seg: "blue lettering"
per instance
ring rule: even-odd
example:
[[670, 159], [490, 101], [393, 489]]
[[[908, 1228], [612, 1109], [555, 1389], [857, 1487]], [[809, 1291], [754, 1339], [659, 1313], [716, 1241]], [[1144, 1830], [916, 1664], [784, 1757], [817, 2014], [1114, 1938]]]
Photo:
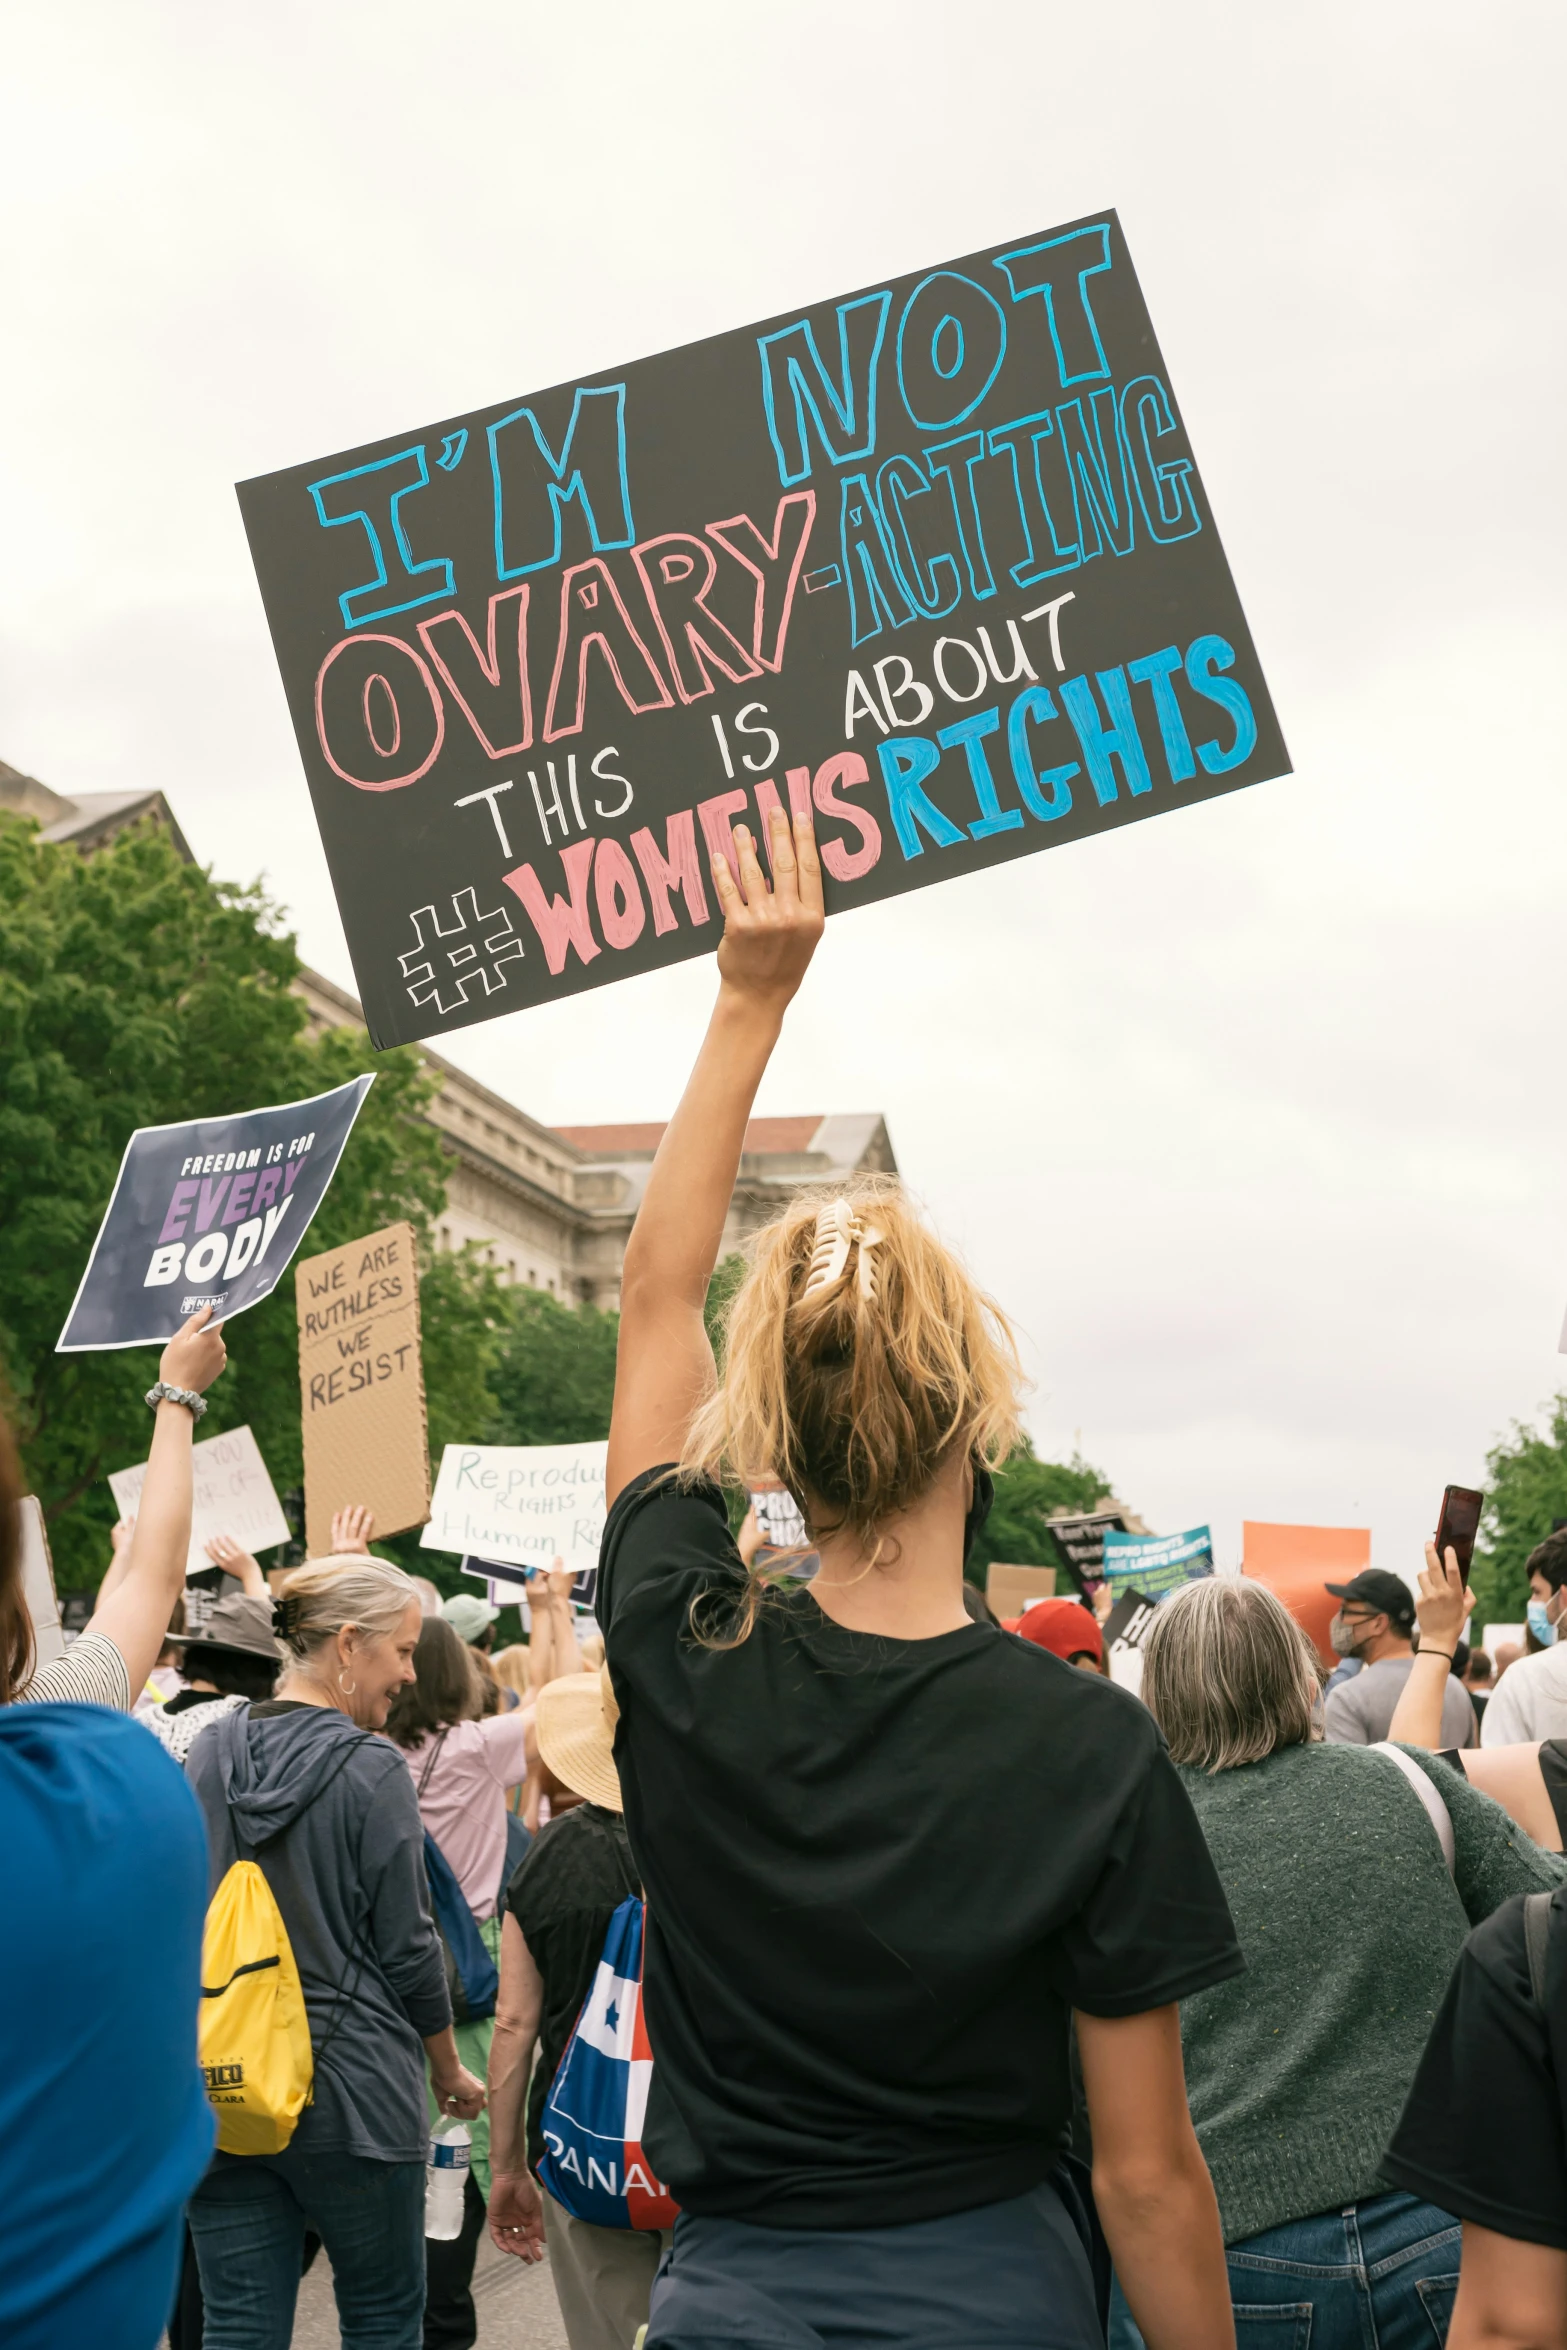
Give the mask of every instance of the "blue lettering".
[[1095, 673], [1112, 722], [1108, 728], [1102, 726], [1089, 682], [1084, 675], [1063, 681], [1059, 690], [1082, 749], [1084, 761], [1100, 806], [1109, 804], [1117, 798], [1117, 783], [1111, 760], [1119, 758], [1130, 793], [1138, 797], [1151, 790], [1151, 778], [1137, 729], [1125, 672], [1118, 667]]
[[1110, 375], [1110, 370], [1091, 305], [1087, 279], [1111, 269], [1108, 224], [1099, 224], [1014, 250], [995, 258], [993, 265], [1006, 277], [1015, 303], [1037, 294], [1043, 298], [1061, 387]]
[[895, 543], [899, 574], [922, 613], [931, 618], [942, 617], [956, 606], [963, 590], [956, 559], [950, 552], [932, 550], [927, 571], [915, 545], [904, 500], [929, 495], [932, 486], [913, 459], [906, 455], [896, 455], [885, 461], [876, 478], [876, 496]]
[[910, 295], [901, 317], [896, 346], [899, 390], [909, 417], [922, 430], [949, 428], [967, 418], [983, 401], [1001, 368], [1006, 348], [1006, 316], [992, 294], [961, 273], [941, 269], [924, 278]]
[[1166, 387], [1158, 377], [1147, 374], [1126, 384], [1120, 398], [1123, 443], [1129, 454], [1149, 535], [1158, 543], [1170, 543], [1198, 533], [1202, 527], [1190, 481], [1195, 466], [1189, 457], [1155, 458], [1153, 442], [1180, 435]]
[[[991, 455], [1006, 455], [1011, 463], [1014, 494], [1028, 550], [1022, 562], [1010, 567], [1013, 580], [1023, 587], [1078, 566], [1082, 560], [1082, 544], [1072, 540], [1063, 541], [1044, 485], [1042, 469], [1044, 443], [1050, 441], [1054, 469], [1060, 478], [1058, 496], [1063, 513], [1073, 493], [1051, 411], [1045, 410], [990, 430], [986, 438]], [[1027, 450], [1019, 445], [1027, 439]]]
[[1236, 656], [1232, 647], [1218, 635], [1205, 635], [1192, 642], [1186, 657], [1186, 674], [1194, 691], [1226, 710], [1235, 723], [1236, 738], [1228, 752], [1221, 751], [1216, 739], [1196, 745], [1197, 756], [1208, 773], [1228, 772], [1243, 763], [1257, 744], [1257, 724], [1248, 696], [1238, 682], [1213, 675], [1213, 671], [1232, 668]]
[[[405, 496], [429, 484], [423, 444], [340, 474], [321, 478], [308, 486], [321, 525], [327, 529], [357, 522], [364, 528], [375, 568], [373, 578], [341, 593], [338, 600], [345, 627], [351, 629], [455, 594], [454, 568], [449, 558], [414, 559], [400, 509]], [[395, 578], [388, 578], [387, 542], [395, 554]]]
[[[1073, 493], [1079, 538], [1085, 562], [1103, 552], [1106, 544], [1119, 556], [1131, 551], [1134, 539], [1131, 476], [1114, 390], [1107, 389], [1090, 395], [1087, 416], [1081, 399], [1066, 403], [1056, 410], [1059, 430]], [[1119, 487], [1113, 480], [1104, 436], [1107, 428], [1119, 475]]]
[[876, 746], [896, 835], [902, 853], [909, 861], [923, 854], [925, 845], [916, 828], [921, 825], [937, 846], [961, 845], [965, 835], [933, 803], [920, 787], [940, 763], [941, 753], [936, 743], [925, 737], [909, 736], [882, 742]]
[[1055, 719], [1058, 714], [1050, 691], [1037, 685], [1022, 692], [1012, 703], [1008, 718], [1008, 743], [1015, 781], [1027, 808], [1039, 820], [1049, 822], [1067, 814], [1073, 804], [1069, 780], [1081, 771], [1076, 761], [1035, 772], [1028, 737], [1028, 725]]
[[532, 408], [521, 407], [488, 426], [488, 438], [493, 485], [496, 574], [502, 581], [554, 565], [562, 555], [562, 508], [577, 499], [586, 518], [593, 552], [630, 547], [635, 536], [628, 487], [624, 385], [576, 389], [570, 421], [559, 455], [552, 450]]
[[904, 580], [878, 504], [863, 473], [843, 476], [840, 525], [843, 568], [849, 589], [852, 644], [856, 645], [881, 632], [884, 618], [892, 627], [901, 627], [916, 616], [912, 594]]
[[876, 444], [876, 377], [891, 301], [890, 292], [883, 291], [837, 305], [840, 371], [836, 382], [824, 366], [810, 320], [802, 319], [759, 339], [764, 411], [784, 487], [808, 480], [812, 470], [808, 420], [831, 464], [872, 455]]
[[1000, 811], [994, 778], [989, 767], [984, 738], [1000, 731], [1000, 711], [995, 706], [983, 712], [974, 713], [941, 729], [937, 738], [943, 748], [962, 746], [967, 756], [970, 778], [981, 813], [979, 820], [969, 825], [969, 834], [976, 840], [1023, 827], [1022, 809]]
[[1183, 667], [1179, 648], [1171, 646], [1127, 664], [1129, 679], [1150, 685], [1171, 781], [1177, 783], [1191, 779], [1195, 772], [1190, 741], [1170, 675]]
[[[974, 469], [986, 454], [985, 435], [977, 431], [925, 448], [923, 454], [931, 476], [946, 483], [972, 594], [981, 601], [997, 593], [988, 558], [976, 495]], [[961, 459], [961, 488], [959, 471], [953, 469]]]

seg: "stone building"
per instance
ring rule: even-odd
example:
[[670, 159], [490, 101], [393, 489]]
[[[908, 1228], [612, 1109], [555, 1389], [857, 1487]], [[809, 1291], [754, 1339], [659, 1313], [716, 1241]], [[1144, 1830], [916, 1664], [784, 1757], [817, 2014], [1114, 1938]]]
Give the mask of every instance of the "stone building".
[[[427, 1048], [420, 1048], [440, 1085], [427, 1113], [442, 1134], [453, 1161], [446, 1206], [437, 1227], [439, 1245], [453, 1249], [472, 1242], [484, 1249], [504, 1280], [543, 1289], [566, 1302], [616, 1306], [625, 1247], [663, 1126], [652, 1124], [549, 1128]], [[858, 1172], [898, 1173], [884, 1119], [874, 1112], [752, 1120], [725, 1231], [724, 1249], [737, 1248], [803, 1186], [844, 1180]], [[45, 840], [73, 843], [88, 852], [145, 817], [165, 825], [185, 858], [192, 855], [162, 792], [95, 794], [69, 799], [0, 762], [0, 808], [38, 820]], [[324, 976], [305, 969], [296, 983], [314, 1030], [364, 1023], [359, 1002]]]

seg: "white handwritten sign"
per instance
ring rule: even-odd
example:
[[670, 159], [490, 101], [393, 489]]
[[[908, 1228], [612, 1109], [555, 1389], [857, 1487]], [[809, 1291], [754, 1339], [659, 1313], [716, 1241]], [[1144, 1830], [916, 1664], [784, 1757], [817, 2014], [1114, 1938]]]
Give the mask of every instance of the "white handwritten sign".
[[[204, 1546], [209, 1537], [225, 1533], [253, 1554], [290, 1540], [290, 1531], [251, 1429], [245, 1425], [194, 1444], [192, 1532], [186, 1563], [187, 1576], [212, 1567]], [[108, 1481], [121, 1517], [138, 1514], [147, 1463], [109, 1474]]]
[[596, 1566], [605, 1517], [605, 1441], [536, 1447], [446, 1445], [421, 1540], [422, 1547], [522, 1566], [550, 1566], [557, 1557], [577, 1572]]

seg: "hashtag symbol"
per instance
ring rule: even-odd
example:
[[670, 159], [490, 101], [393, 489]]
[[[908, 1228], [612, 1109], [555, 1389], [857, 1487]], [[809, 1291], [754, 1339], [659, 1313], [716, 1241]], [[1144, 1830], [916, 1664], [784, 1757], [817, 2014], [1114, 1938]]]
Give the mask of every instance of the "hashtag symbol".
[[410, 913], [417, 945], [397, 958], [411, 1004], [431, 1007], [444, 1016], [482, 996], [492, 996], [507, 986], [504, 964], [524, 958], [524, 945], [504, 909], [482, 914], [478, 909], [475, 887], [467, 887], [451, 896], [452, 920], [444, 925], [433, 903]]

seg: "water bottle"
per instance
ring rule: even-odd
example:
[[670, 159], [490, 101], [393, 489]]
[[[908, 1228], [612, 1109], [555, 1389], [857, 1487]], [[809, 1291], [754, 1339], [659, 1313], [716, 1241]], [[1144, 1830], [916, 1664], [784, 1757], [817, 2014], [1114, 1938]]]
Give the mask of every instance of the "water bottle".
[[465, 2122], [444, 2120], [431, 2135], [427, 2166], [424, 2234], [432, 2240], [447, 2241], [458, 2238], [463, 2224], [465, 2185], [470, 2165], [471, 2135]]

